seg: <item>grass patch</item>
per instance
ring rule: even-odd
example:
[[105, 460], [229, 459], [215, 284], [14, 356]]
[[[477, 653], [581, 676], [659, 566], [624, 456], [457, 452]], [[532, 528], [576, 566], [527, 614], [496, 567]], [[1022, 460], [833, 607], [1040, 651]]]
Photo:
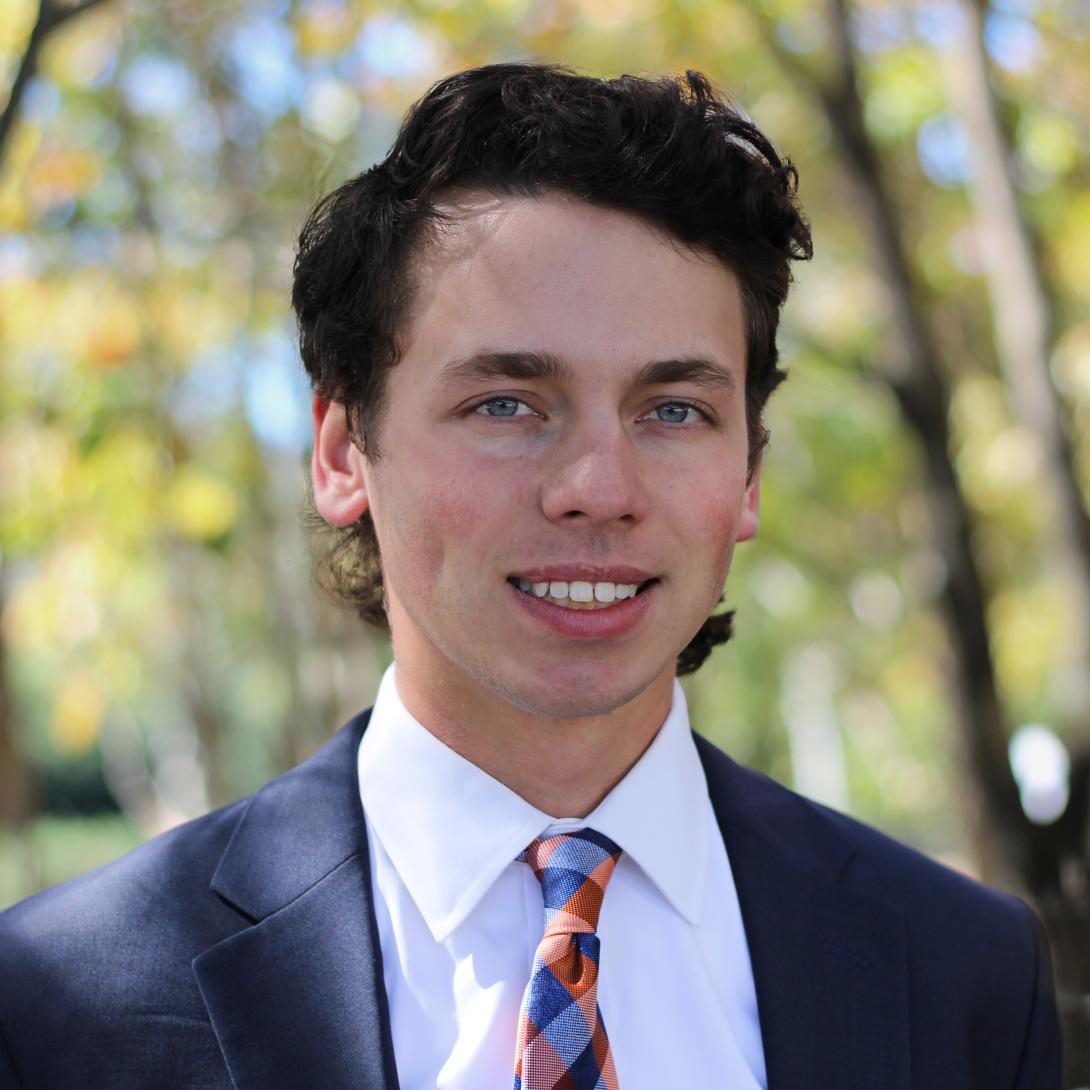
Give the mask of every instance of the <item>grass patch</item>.
[[142, 837], [124, 816], [117, 814], [65, 817], [47, 816], [35, 819], [20, 834], [8, 829], [0, 830], [0, 910], [38, 890], [77, 876], [113, 860], [141, 843]]

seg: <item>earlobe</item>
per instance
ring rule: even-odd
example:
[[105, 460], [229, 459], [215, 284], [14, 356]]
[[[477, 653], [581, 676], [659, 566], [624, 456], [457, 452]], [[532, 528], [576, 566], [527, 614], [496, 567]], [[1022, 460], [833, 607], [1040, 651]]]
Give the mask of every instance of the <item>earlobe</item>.
[[761, 464], [758, 463], [746, 488], [744, 495], [743, 507], [739, 519], [736, 541], [747, 541], [755, 537], [759, 524]]
[[354, 441], [349, 429], [345, 405], [315, 396], [312, 403], [314, 441], [311, 465], [312, 486], [315, 504], [322, 517], [334, 526], [347, 526], [357, 521], [368, 507], [368, 496], [363, 472], [364, 456]]

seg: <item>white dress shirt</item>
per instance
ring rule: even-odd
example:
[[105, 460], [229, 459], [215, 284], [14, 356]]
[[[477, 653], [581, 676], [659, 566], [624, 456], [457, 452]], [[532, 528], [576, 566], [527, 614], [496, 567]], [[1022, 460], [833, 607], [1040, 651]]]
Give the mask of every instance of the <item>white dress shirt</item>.
[[724, 1086], [737, 1090], [765, 1090], [766, 1078], [753, 978], [734, 882], [690, 729], [684, 695], [676, 681], [670, 714], [643, 756], [588, 817], [557, 820], [537, 809], [441, 742], [409, 714], [397, 693], [394, 666], [384, 677], [358, 753], [359, 779], [371, 855], [372, 880], [396, 1063], [401, 1090], [511, 1090], [517, 1017], [543, 926], [542, 889], [528, 866], [513, 859], [535, 836], [591, 827], [614, 840], [624, 850], [605, 895], [599, 922], [601, 957], [598, 999], [622, 1090], [662, 1090], [666, 1087]]

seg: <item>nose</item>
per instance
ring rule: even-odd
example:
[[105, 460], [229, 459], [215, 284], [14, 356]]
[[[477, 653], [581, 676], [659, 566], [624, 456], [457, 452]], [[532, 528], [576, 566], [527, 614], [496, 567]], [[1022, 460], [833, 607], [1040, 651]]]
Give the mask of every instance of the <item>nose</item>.
[[555, 522], [584, 522], [590, 526], [616, 522], [636, 524], [646, 517], [649, 507], [649, 497], [639, 461], [639, 453], [618, 422], [605, 426], [600, 422], [569, 434], [556, 451], [543, 488], [542, 505], [546, 517]]

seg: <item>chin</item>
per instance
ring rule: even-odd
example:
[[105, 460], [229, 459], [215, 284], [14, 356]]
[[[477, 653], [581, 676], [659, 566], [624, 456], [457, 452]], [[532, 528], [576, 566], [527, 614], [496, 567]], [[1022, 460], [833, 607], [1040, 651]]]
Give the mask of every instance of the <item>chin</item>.
[[529, 678], [482, 678], [497, 695], [526, 712], [548, 719], [575, 719], [606, 715], [634, 700], [663, 673], [648, 671], [647, 676], [638, 679], [631, 676], [604, 678], [600, 671], [588, 672], [585, 667], [577, 667], [567, 671], [551, 670], [547, 679], [540, 674]]

